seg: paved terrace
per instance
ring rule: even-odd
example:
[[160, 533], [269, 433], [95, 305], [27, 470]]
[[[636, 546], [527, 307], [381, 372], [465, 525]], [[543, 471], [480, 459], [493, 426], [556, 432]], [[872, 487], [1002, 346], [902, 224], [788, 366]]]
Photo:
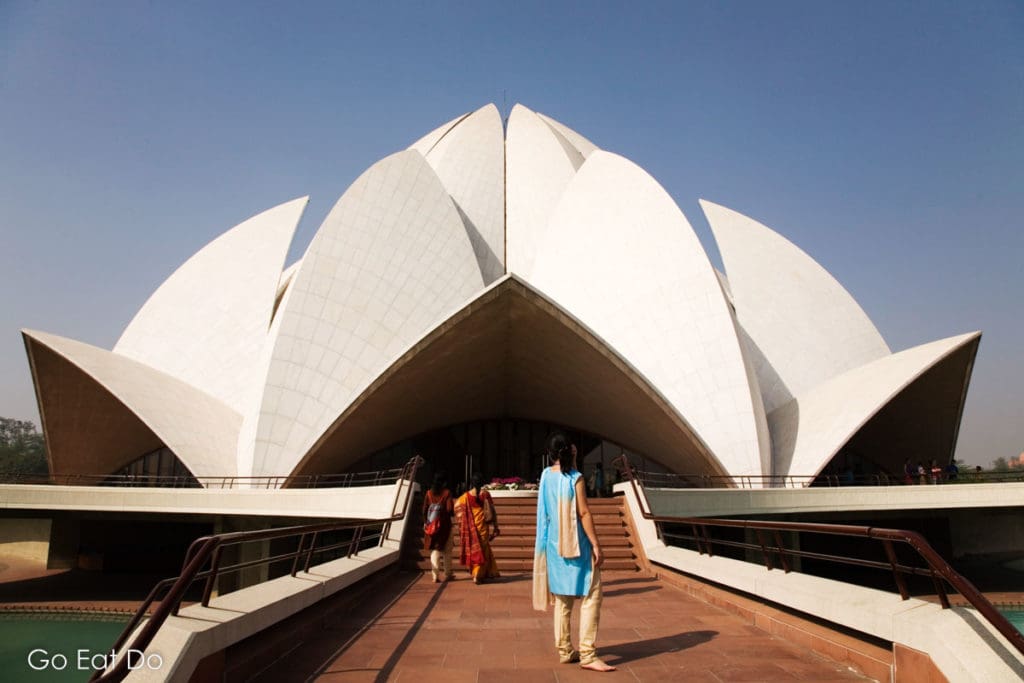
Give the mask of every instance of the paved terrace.
[[[825, 658], [797, 644], [798, 638], [774, 636], [739, 616], [699, 600], [658, 579], [636, 573], [605, 573], [605, 590], [598, 653], [619, 671], [607, 674], [584, 671], [574, 664], [559, 665], [554, 651], [550, 608], [545, 614], [532, 610], [529, 574], [514, 574], [477, 587], [461, 572], [453, 582], [433, 584], [428, 575], [390, 571], [366, 581], [302, 617], [308, 624], [285, 623], [276, 628], [277, 645], [261, 639], [241, 644], [228, 653], [228, 668], [245, 667], [254, 653], [273, 647], [289, 653], [262, 672], [234, 670], [261, 683], [315, 680], [323, 682], [360, 681], [474, 682], [653, 681], [814, 681], [818, 683], [873, 680], [846, 665]], [[838, 649], [845, 637], [836, 635]], [[572, 623], [578, 624], [578, 605]]]

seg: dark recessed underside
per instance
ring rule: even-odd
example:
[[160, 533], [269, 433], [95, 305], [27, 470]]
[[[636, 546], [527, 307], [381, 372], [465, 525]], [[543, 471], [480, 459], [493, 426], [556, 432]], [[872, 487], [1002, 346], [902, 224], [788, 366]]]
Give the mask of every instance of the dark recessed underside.
[[478, 419], [512, 417], [555, 422], [601, 436], [654, 459], [673, 472], [724, 474], [724, 470], [680, 417], [640, 375], [584, 327], [538, 293], [512, 277], [496, 285], [433, 332], [401, 358], [347, 409], [295, 469], [300, 474], [343, 471], [367, 454], [401, 440], [440, 427]]

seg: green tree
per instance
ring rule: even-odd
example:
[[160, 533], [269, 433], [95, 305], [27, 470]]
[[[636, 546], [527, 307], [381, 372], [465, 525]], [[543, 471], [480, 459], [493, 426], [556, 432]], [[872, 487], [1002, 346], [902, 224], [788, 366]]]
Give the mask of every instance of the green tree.
[[48, 468], [43, 437], [32, 422], [0, 417], [0, 473], [36, 475], [44, 475], [48, 473]]
[[1000, 457], [993, 461], [992, 466], [992, 471], [997, 472], [1008, 472], [1010, 469], [1009, 463], [1005, 457]]

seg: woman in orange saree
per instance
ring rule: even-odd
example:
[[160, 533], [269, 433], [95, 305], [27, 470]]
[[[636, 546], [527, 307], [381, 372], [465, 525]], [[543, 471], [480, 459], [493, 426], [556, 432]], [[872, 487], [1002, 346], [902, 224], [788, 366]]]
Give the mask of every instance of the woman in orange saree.
[[[479, 473], [473, 473], [471, 480], [471, 488], [459, 497], [455, 504], [456, 519], [460, 534], [460, 561], [470, 572], [475, 583], [500, 576], [489, 541], [501, 534], [491, 496], [487, 491], [482, 489], [483, 479]], [[488, 520], [488, 507], [491, 512]]]

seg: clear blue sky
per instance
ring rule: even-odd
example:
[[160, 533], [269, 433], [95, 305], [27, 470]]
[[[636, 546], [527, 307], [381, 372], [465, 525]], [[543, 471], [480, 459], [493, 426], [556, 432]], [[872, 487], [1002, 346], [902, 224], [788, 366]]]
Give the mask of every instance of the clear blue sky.
[[1024, 6], [1016, 2], [783, 2], [557, 3], [171, 2], [0, 1], [0, 275], [4, 304], [0, 309], [0, 415], [39, 421], [19, 328], [37, 328], [109, 348], [150, 293], [184, 260], [220, 233], [257, 212], [298, 196], [313, 196], [290, 257], [297, 258], [336, 199], [362, 170], [450, 118], [488, 103], [518, 102], [557, 118], [604, 148], [625, 155], [649, 171], [676, 199], [717, 263], [719, 259], [696, 201], [704, 197], [748, 214], [784, 234], [834, 274], [864, 307], [894, 351], [977, 328], [984, 332], [962, 426], [958, 457], [977, 465], [1024, 451], [1024, 274]]

